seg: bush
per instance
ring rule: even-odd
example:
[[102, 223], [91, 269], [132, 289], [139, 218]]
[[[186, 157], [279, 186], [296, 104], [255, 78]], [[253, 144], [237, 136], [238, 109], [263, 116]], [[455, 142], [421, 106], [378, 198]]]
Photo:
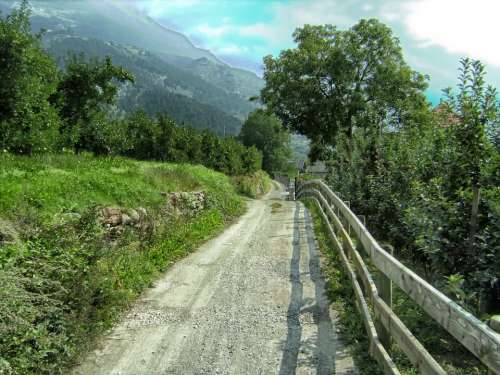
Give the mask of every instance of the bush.
[[55, 64], [49, 55], [43, 51], [41, 43], [41, 35], [32, 35], [30, 27], [28, 5], [25, 0], [19, 9], [4, 18], [0, 17], [0, 78], [0, 142], [0, 149], [17, 153], [28, 154], [39, 152], [52, 151], [58, 147], [58, 133], [60, 122], [55, 109], [49, 104], [49, 99], [56, 89], [58, 72]]
[[[66, 366], [70, 364], [94, 335], [111, 326], [123, 308], [173, 262], [196, 248], [201, 242], [221, 229], [236, 216], [242, 213], [244, 207], [228, 177], [200, 166], [163, 164], [150, 162], [140, 162], [119, 158], [95, 158], [88, 155], [44, 155], [33, 157], [25, 157], [2, 154], [0, 158], [0, 287], [0, 373], [24, 374], [64, 374]], [[99, 212], [101, 207], [119, 207], [126, 210], [143, 206], [148, 214], [140, 228], [128, 225], [118, 237], [112, 234], [99, 221]], [[194, 216], [171, 217], [165, 210], [166, 198], [160, 192], [188, 191], [202, 190], [207, 198], [205, 208]]]
[[235, 185], [237, 192], [248, 197], [253, 198], [257, 198], [268, 192], [271, 187], [272, 182], [269, 176], [266, 172], [262, 171], [258, 171], [253, 173], [239, 176], [232, 177], [233, 184]]

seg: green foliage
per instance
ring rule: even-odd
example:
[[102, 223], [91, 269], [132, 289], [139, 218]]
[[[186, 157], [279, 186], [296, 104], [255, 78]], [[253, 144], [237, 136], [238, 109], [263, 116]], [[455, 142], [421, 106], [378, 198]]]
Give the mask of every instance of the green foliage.
[[[498, 307], [498, 273], [500, 262], [497, 255], [500, 244], [498, 236], [499, 221], [498, 170], [498, 154], [484, 131], [484, 126], [498, 118], [498, 113], [485, 104], [495, 100], [486, 99], [486, 91], [476, 88], [473, 83], [482, 80], [480, 63], [474, 63], [476, 74], [465, 68], [467, 79], [459, 87], [460, 93], [457, 99], [452, 98], [433, 111], [426, 108], [410, 108], [402, 127], [397, 130], [373, 131], [369, 128], [355, 129], [353, 136], [355, 146], [351, 166], [346, 163], [346, 149], [338, 145], [330, 162], [334, 171], [328, 181], [346, 199], [357, 214], [365, 215], [371, 232], [380, 240], [392, 243], [400, 256], [409, 260], [437, 287], [446, 289], [445, 279], [460, 274], [463, 298], [455, 293], [450, 294], [479, 316]], [[475, 225], [471, 222], [474, 211]], [[469, 87], [464, 94], [463, 87]], [[489, 89], [490, 96], [495, 90]]]
[[232, 181], [236, 188], [237, 192], [248, 197], [253, 198], [257, 198], [263, 195], [269, 191], [272, 183], [271, 179], [267, 173], [263, 171], [259, 170], [259, 171], [249, 174], [232, 177]]
[[54, 93], [57, 83], [57, 69], [53, 61], [43, 50], [41, 44], [41, 35], [33, 35], [30, 30], [28, 2], [24, 0], [19, 9], [15, 10], [9, 15], [0, 18], [0, 78], [0, 142], [0, 149], [18, 153], [30, 154], [54, 149], [56, 145], [57, 135], [60, 122], [56, 113], [49, 103], [49, 97]]
[[405, 107], [420, 105], [425, 102], [421, 91], [426, 87], [423, 76], [411, 70], [404, 62], [399, 42], [390, 29], [375, 19], [361, 21], [346, 31], [339, 31], [333, 25], [315, 26], [307, 25], [297, 29], [293, 35], [297, 48], [282, 51], [277, 59], [268, 55], [264, 60], [266, 85], [261, 94], [263, 102], [274, 112], [287, 128], [309, 137], [312, 142], [322, 148], [335, 146], [339, 140], [338, 134], [345, 135], [346, 149], [350, 160], [354, 128], [381, 126], [390, 124], [399, 125], [405, 116]]
[[[121, 85], [121, 95], [117, 102], [117, 107], [122, 111], [130, 115], [136, 108], [143, 108], [150, 115], [155, 115], [159, 112], [166, 112], [179, 124], [189, 124], [198, 129], [210, 129], [220, 136], [229, 135], [236, 135], [241, 127], [241, 121], [255, 106], [238, 95], [233, 95], [231, 90], [225, 90], [213, 84], [215, 80], [208, 76], [206, 80], [192, 73], [195, 67], [188, 67], [190, 71], [179, 68], [174, 65], [149, 52], [134, 47], [121, 45], [90, 38], [67, 37], [51, 39], [48, 51], [64, 66], [68, 52], [77, 52], [93, 58], [111, 57], [114, 63], [125, 68], [135, 76], [135, 85]], [[255, 93], [260, 89], [256, 88]]]
[[485, 130], [486, 127], [498, 127], [500, 123], [500, 115], [499, 105], [496, 99], [496, 89], [491, 86], [485, 87], [484, 78], [485, 74], [484, 67], [480, 61], [472, 61], [467, 58], [461, 60], [461, 71], [458, 97], [454, 97], [450, 89], [444, 90], [448, 97], [445, 107], [450, 115], [455, 114], [458, 118], [453, 134], [460, 151], [457, 155], [456, 161], [457, 171], [461, 172], [460, 186], [466, 188], [470, 186], [473, 195], [471, 204], [470, 233], [470, 242], [474, 242], [478, 221], [478, 213], [480, 201], [481, 170], [486, 160], [490, 159], [494, 146], [488, 143]]
[[[243, 210], [243, 205], [228, 177], [200, 166], [141, 162], [118, 158], [95, 158], [88, 155], [44, 155], [30, 158], [3, 154], [0, 158], [0, 217], [18, 232], [18, 241], [3, 242], [6, 238], [0, 237], [0, 372], [19, 374], [63, 374], [85, 345], [96, 334], [109, 327], [126, 305], [176, 260], [193, 250], [202, 241], [222, 228]], [[98, 220], [99, 207], [119, 207], [126, 209], [144, 207], [148, 214], [146, 223], [155, 223], [140, 228], [128, 227], [119, 238], [112, 238]], [[165, 214], [166, 199], [160, 192], [187, 191], [202, 190], [206, 195], [206, 207], [197, 216], [176, 220]], [[0, 223], [0, 234], [6, 226]]]
[[253, 147], [245, 147], [233, 137], [219, 138], [207, 130], [201, 131], [192, 128], [180, 127], [166, 115], [159, 115], [156, 119], [149, 117], [144, 111], [138, 111], [134, 115], [120, 123], [124, 133], [122, 154], [139, 159], [179, 162], [199, 163], [216, 170], [231, 175], [236, 175], [255, 172], [261, 168], [262, 162], [262, 157], [259, 151]]
[[113, 65], [110, 57], [106, 57], [104, 61], [94, 60], [86, 61], [83, 55], [71, 57], [65, 72], [62, 76], [55, 94], [52, 99], [64, 123], [61, 130], [65, 146], [74, 147], [77, 151], [83, 149], [100, 153], [106, 153], [101, 140], [105, 126], [109, 126], [106, 120], [105, 114], [108, 106], [114, 103], [118, 92], [118, 88], [115, 82], [134, 82], [134, 77], [121, 67]]
[[291, 158], [290, 139], [290, 135], [282, 126], [278, 119], [272, 115], [266, 114], [261, 108], [251, 113], [243, 125], [239, 137], [243, 144], [247, 146], [254, 146], [262, 152], [262, 168], [269, 173], [282, 172], [288, 171], [290, 165], [289, 162]]
[[375, 20], [362, 20], [350, 29], [341, 32], [332, 26], [305, 26], [294, 33], [297, 48], [282, 51], [278, 58], [266, 57], [266, 86], [262, 92], [262, 100], [283, 122], [286, 127], [308, 136], [312, 142], [310, 158], [326, 160], [332, 171], [327, 181], [351, 206], [356, 214], [366, 216], [369, 229], [377, 239], [392, 244], [400, 257], [408, 261], [438, 288], [445, 288], [450, 275], [460, 275], [463, 294], [450, 293], [477, 315], [498, 310], [500, 303], [499, 257], [500, 241], [499, 235], [500, 217], [498, 128], [500, 116], [500, 107], [494, 87], [486, 87], [484, 67], [479, 61], [462, 60], [458, 95], [447, 89], [448, 99], [433, 110], [425, 100], [422, 91], [426, 86], [423, 76], [412, 70], [404, 62], [399, 43], [389, 28]]

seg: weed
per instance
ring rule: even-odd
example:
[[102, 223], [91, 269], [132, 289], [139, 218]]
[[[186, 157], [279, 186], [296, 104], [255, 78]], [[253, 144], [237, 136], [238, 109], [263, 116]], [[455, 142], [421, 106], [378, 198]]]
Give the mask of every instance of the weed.
[[[219, 231], [244, 210], [244, 205], [228, 177], [200, 166], [141, 162], [120, 158], [95, 158], [89, 155], [47, 155], [32, 157], [7, 155], [0, 155], [0, 286], [0, 374], [63, 374], [83, 349], [89, 346], [95, 336], [111, 326], [134, 298], [174, 262], [192, 251], [202, 242]], [[111, 240], [97, 217], [101, 207], [119, 207], [125, 210], [144, 207], [151, 224], [147, 231], [131, 226], [124, 228], [122, 234]], [[166, 199], [162, 192], [203, 190], [206, 196], [206, 208], [195, 216], [169, 220], [162, 214]]]

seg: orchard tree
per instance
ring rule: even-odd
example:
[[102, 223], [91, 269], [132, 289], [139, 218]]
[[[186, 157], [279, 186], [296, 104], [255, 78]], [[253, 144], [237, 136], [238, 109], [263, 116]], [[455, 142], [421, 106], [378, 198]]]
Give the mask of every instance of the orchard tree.
[[49, 98], [56, 90], [57, 82], [57, 67], [49, 55], [43, 50], [41, 42], [41, 34], [32, 34], [29, 18], [30, 12], [27, 1], [23, 1], [19, 9], [4, 17], [0, 13], [0, 78], [0, 132], [0, 148], [17, 153], [29, 154], [55, 148], [57, 139], [60, 122], [56, 112], [50, 105]]
[[404, 105], [413, 102], [426, 104], [421, 91], [426, 87], [424, 76], [412, 71], [404, 61], [398, 39], [392, 35], [391, 29], [375, 19], [361, 21], [346, 31], [341, 31], [331, 25], [316, 26], [306, 25], [296, 30], [293, 35], [298, 47], [282, 51], [278, 57], [267, 56], [264, 60], [265, 68], [264, 77], [266, 84], [261, 93], [261, 99], [276, 115], [288, 129], [307, 136], [314, 143], [324, 146], [335, 145], [340, 135], [346, 139], [347, 157], [352, 160], [353, 133], [354, 127], [364, 127], [374, 125], [366, 122], [366, 111], [377, 112], [378, 127], [391, 122], [399, 125], [404, 115]]
[[77, 151], [85, 149], [94, 151], [98, 135], [102, 132], [102, 128], [108, 125], [104, 114], [108, 106], [114, 103], [118, 90], [116, 83], [134, 82], [133, 75], [121, 67], [113, 65], [110, 57], [106, 57], [103, 61], [95, 60], [86, 61], [83, 55], [76, 56], [72, 55], [58, 86], [57, 91], [52, 100], [58, 109], [63, 122], [62, 132], [70, 146], [74, 146]]
[[238, 139], [247, 147], [255, 146], [261, 152], [263, 157], [262, 164], [263, 169], [269, 173], [279, 171], [283, 172], [287, 170], [291, 156], [290, 141], [290, 135], [283, 127], [280, 121], [275, 116], [267, 114], [263, 109], [258, 109], [251, 113], [243, 125]]
[[496, 89], [492, 86], [485, 86], [485, 74], [484, 65], [479, 61], [465, 58], [461, 60], [459, 90], [458, 95], [454, 96], [450, 88], [444, 90], [447, 97], [446, 106], [453, 116], [458, 116], [458, 122], [453, 124], [453, 133], [456, 140], [458, 149], [457, 156], [458, 167], [462, 171], [465, 178], [461, 183], [466, 187], [470, 187], [472, 192], [470, 224], [470, 240], [472, 241], [477, 230], [479, 206], [481, 198], [480, 190], [482, 174], [482, 169], [485, 163], [492, 155], [494, 151], [492, 145], [486, 137], [486, 129], [498, 129], [500, 122], [500, 112], [496, 95]]

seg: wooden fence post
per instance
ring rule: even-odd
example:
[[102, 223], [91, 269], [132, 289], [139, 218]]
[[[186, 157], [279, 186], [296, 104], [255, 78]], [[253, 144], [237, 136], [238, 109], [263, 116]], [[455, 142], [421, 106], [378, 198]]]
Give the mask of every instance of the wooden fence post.
[[[364, 247], [359, 236], [356, 236], [356, 248], [361, 255], [362, 253], [365, 257], [368, 253], [364, 248]], [[360, 215], [358, 216], [364, 227], [366, 228], [366, 218], [364, 215]]]
[[[387, 304], [390, 309], [392, 309], [393, 289], [392, 281], [386, 276], [382, 272], [378, 271], [376, 276], [375, 281], [378, 291], [380, 298]], [[378, 319], [375, 320], [376, 329], [378, 333], [381, 342], [383, 346], [387, 349], [389, 349], [391, 344], [391, 337], [390, 333]], [[389, 245], [384, 248], [393, 255], [394, 251], [393, 247]]]
[[[351, 226], [348, 220], [346, 219], [348, 218], [344, 218], [344, 222], [347, 227], [346, 230], [349, 236], [350, 238], [351, 236]], [[350, 207], [350, 201], [345, 201], [345, 205], [346, 204], [349, 209]]]
[[[495, 315], [493, 316], [492, 316], [489, 322], [489, 327], [497, 333], [500, 334], [500, 315]], [[495, 375], [498, 374], [493, 371], [494, 370], [489, 369], [488, 375]]]

